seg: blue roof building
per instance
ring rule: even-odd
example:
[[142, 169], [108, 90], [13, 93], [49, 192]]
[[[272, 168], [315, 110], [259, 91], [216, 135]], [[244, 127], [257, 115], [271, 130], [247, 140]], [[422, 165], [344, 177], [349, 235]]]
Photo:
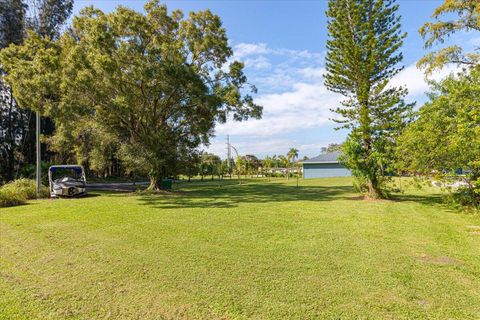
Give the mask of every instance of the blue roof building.
[[339, 156], [342, 154], [339, 152], [332, 152], [330, 153], [326, 153], [302, 162], [303, 168], [303, 175], [305, 179], [312, 178], [339, 177], [347, 176], [351, 176], [351, 172], [339, 162]]

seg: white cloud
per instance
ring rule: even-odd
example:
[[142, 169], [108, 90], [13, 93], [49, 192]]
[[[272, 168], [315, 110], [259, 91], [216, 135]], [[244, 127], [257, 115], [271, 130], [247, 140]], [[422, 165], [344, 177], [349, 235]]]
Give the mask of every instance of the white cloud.
[[324, 53], [317, 52], [313, 52], [306, 50], [296, 50], [285, 48], [272, 48], [268, 47], [265, 43], [239, 43], [233, 46], [234, 55], [235, 59], [241, 60], [247, 56], [260, 55], [265, 55], [267, 54], [272, 55], [285, 56], [293, 58], [302, 59], [319, 59], [323, 57]]
[[480, 46], [480, 37], [476, 37], [478, 38], [473, 38], [468, 41], [469, 44], [473, 46]]
[[[266, 154], [286, 152], [287, 148], [294, 146], [301, 150], [302, 154], [310, 155], [317, 153], [320, 148], [331, 142], [337, 142], [344, 137], [344, 133], [325, 133], [325, 126], [331, 127], [335, 124], [329, 119], [339, 117], [329, 110], [338, 106], [343, 97], [326, 89], [323, 76], [326, 72], [324, 65], [324, 53], [271, 48], [263, 43], [250, 44], [241, 43], [234, 46], [235, 58], [241, 58], [247, 65], [246, 73], [250, 81], [258, 87], [260, 94], [255, 97], [255, 101], [264, 107], [263, 119], [240, 122], [229, 121], [225, 124], [217, 126], [216, 131], [217, 135], [229, 135], [236, 140], [236, 146], [242, 154]], [[423, 71], [416, 68], [415, 64], [411, 64], [399, 73], [391, 82], [391, 86], [406, 86], [409, 91], [408, 102], [425, 98], [424, 94], [429, 88], [424, 76]], [[225, 142], [214, 139], [209, 149], [216, 153], [225, 154]], [[457, 69], [454, 67], [449, 67], [433, 74], [430, 78], [434, 80], [439, 80]], [[322, 136], [311, 136], [316, 130], [324, 132]], [[292, 137], [300, 137], [298, 141], [293, 141]], [[309, 136], [303, 136], [307, 128]]]
[[268, 53], [270, 49], [268, 49], [266, 44], [264, 43], [240, 43], [234, 46], [234, 54], [237, 59], [241, 59], [246, 56], [264, 54]]
[[[429, 86], [425, 78], [423, 71], [417, 68], [415, 64], [413, 64], [408, 66], [398, 74], [394, 77], [390, 83], [393, 86], [406, 86], [409, 92], [409, 98], [413, 99], [419, 96], [423, 95], [429, 90]], [[453, 72], [458, 71], [458, 68], [454, 66], [448, 66], [433, 73], [428, 79], [437, 81], [444, 78]]]
[[262, 56], [254, 58], [248, 58], [244, 60], [246, 67], [249, 67], [254, 69], [257, 70], [270, 68], [272, 66], [270, 62], [266, 57]]
[[314, 79], [322, 79], [325, 73], [326, 73], [326, 69], [323, 67], [307, 67], [299, 70], [299, 72], [302, 76]]
[[340, 100], [339, 96], [326, 90], [321, 81], [313, 84], [303, 83], [294, 83], [291, 91], [280, 93], [264, 95], [259, 97], [256, 102], [264, 107], [264, 111], [263, 118], [259, 120], [251, 120], [243, 122], [231, 122], [218, 126], [216, 132], [220, 134], [227, 134], [249, 136], [270, 136], [280, 134], [287, 134], [296, 130], [305, 129], [320, 126], [330, 122], [329, 118], [333, 116], [329, 109], [338, 106]]

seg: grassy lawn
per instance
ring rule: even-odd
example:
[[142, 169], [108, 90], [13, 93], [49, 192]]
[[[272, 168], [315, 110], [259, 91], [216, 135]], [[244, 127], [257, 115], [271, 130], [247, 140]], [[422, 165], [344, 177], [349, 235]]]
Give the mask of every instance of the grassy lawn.
[[251, 182], [240, 186], [228, 181], [219, 186], [217, 182], [186, 184], [175, 195], [155, 195], [95, 194], [83, 199], [33, 201], [24, 206], [0, 209], [0, 318], [7, 319], [310, 319], [318, 318], [347, 319], [355, 318], [401, 319], [406, 318], [453, 319], [480, 319], [480, 216], [451, 212], [438, 203], [438, 196], [422, 191], [411, 191], [395, 201], [362, 201], [354, 193], [349, 179], [303, 180], [297, 189], [294, 181]]

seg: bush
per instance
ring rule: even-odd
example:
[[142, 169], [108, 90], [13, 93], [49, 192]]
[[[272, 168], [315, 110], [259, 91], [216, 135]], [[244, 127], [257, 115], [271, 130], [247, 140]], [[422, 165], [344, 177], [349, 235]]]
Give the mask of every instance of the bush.
[[[27, 199], [37, 199], [36, 188], [36, 181], [28, 179], [19, 179], [6, 184], [0, 188], [0, 207], [5, 207], [19, 205], [25, 203]], [[47, 187], [43, 186], [41, 188], [40, 198], [45, 198], [49, 196], [49, 192]]]
[[6, 207], [20, 205], [25, 203], [26, 201], [25, 195], [22, 193], [17, 192], [12, 188], [6, 188], [2, 187], [1, 189], [0, 187], [0, 207]]

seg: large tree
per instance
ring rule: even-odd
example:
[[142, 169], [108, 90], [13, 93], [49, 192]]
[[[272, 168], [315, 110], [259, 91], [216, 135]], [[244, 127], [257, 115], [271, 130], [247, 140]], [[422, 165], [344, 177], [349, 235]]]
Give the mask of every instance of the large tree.
[[417, 119], [408, 126], [399, 140], [398, 155], [401, 160], [402, 169], [414, 173], [429, 176], [434, 175], [438, 178], [445, 178], [444, 173], [448, 175], [461, 168], [468, 174], [464, 177], [468, 187], [457, 191], [464, 197], [463, 202], [480, 207], [480, 71], [480, 67], [476, 67], [469, 72], [450, 76], [438, 83], [433, 84], [432, 91], [429, 95], [430, 101], [420, 108]]
[[[425, 40], [425, 48], [430, 49], [435, 45], [442, 44], [455, 33], [461, 31], [480, 31], [480, 1], [476, 0], [444, 0], [443, 4], [436, 8], [432, 16], [433, 21], [425, 23], [420, 29], [419, 32]], [[418, 66], [425, 69], [426, 73], [429, 74], [435, 69], [439, 69], [449, 63], [465, 66], [474, 66], [480, 64], [480, 46], [477, 46], [475, 52], [465, 52], [461, 46], [456, 44], [429, 53], [419, 60]], [[453, 20], [452, 17], [459, 17]]]
[[403, 57], [400, 49], [406, 34], [401, 32], [400, 16], [397, 15], [398, 7], [393, 0], [330, 0], [327, 13], [329, 37], [327, 41], [327, 48], [325, 85], [330, 90], [346, 97], [341, 106], [334, 110], [342, 117], [336, 121], [342, 124], [341, 128], [349, 128], [351, 132], [344, 146], [344, 161], [361, 183], [371, 197], [376, 198], [386, 196], [383, 187], [383, 178], [386, 170], [394, 159], [392, 150], [396, 136], [404, 125], [411, 107], [402, 100], [408, 92], [405, 87], [394, 87], [388, 83], [403, 68], [399, 65]]
[[[107, 14], [92, 7], [84, 9], [73, 21], [71, 30], [57, 41], [52, 42], [35, 36], [22, 47], [12, 47], [2, 54], [2, 63], [6, 64], [11, 72], [7, 78], [16, 88], [19, 101], [53, 116], [66, 128], [75, 126], [79, 123], [93, 122], [102, 130], [115, 138], [120, 147], [117, 154], [131, 170], [141, 170], [150, 177], [152, 190], [160, 188], [162, 179], [180, 172], [177, 165], [184, 156], [183, 152], [208, 143], [217, 122], [225, 122], [230, 116], [235, 120], [243, 120], [251, 117], [260, 118], [262, 108], [254, 103], [248, 92], [256, 89], [249, 85], [243, 71], [243, 64], [235, 61], [227, 63], [232, 54], [225, 31], [219, 18], [208, 10], [189, 14], [186, 19], [179, 10], [168, 14], [166, 6], [160, 5], [158, 1], [150, 1], [145, 6], [145, 14], [123, 7], [118, 7], [114, 12]], [[40, 81], [29, 80], [25, 75], [30, 76]]]

